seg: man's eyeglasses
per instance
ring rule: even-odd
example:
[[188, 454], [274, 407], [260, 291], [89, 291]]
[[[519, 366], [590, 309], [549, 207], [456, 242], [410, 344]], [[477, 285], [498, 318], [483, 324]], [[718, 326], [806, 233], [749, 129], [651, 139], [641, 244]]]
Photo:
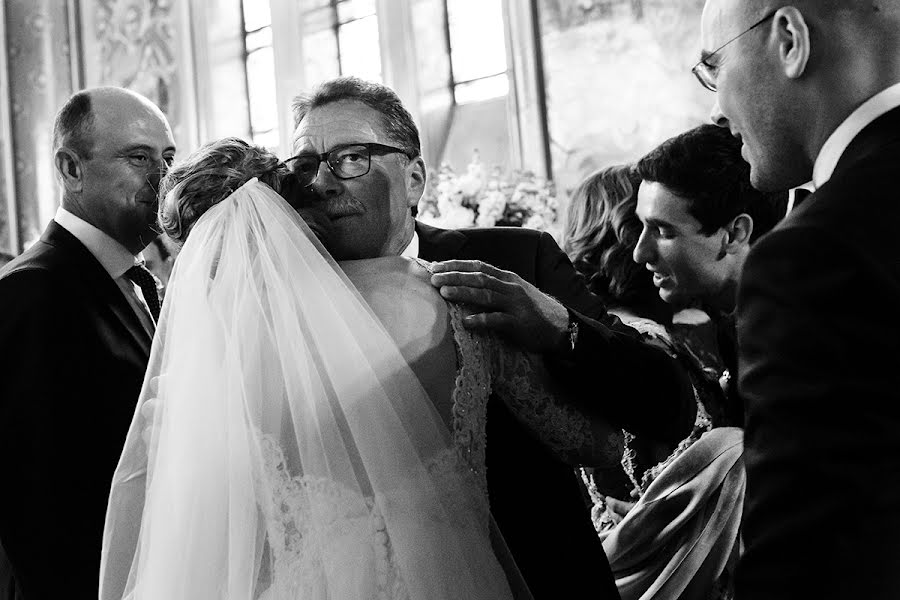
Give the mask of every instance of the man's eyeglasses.
[[775, 9], [745, 30], [738, 34], [704, 57], [692, 68], [692, 72], [697, 78], [703, 87], [716, 93], [717, 89], [716, 77], [717, 79], [717, 66], [711, 65], [708, 61], [712, 58], [724, 48], [744, 35], [755, 29], [770, 19], [773, 18], [779, 9]]
[[301, 186], [310, 186], [316, 179], [320, 165], [323, 160], [336, 178], [344, 180], [356, 178], [365, 175], [370, 171], [372, 155], [381, 155], [393, 153], [401, 153], [412, 159], [417, 155], [406, 150], [377, 143], [342, 144], [322, 154], [302, 153], [284, 160]]

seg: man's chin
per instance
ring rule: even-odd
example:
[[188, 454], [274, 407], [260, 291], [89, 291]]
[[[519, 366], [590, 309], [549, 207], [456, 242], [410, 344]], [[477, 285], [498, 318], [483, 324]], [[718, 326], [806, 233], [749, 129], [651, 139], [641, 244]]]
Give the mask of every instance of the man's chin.
[[680, 304], [683, 300], [676, 290], [668, 288], [659, 288], [658, 292], [661, 299], [668, 304], [676, 305]]

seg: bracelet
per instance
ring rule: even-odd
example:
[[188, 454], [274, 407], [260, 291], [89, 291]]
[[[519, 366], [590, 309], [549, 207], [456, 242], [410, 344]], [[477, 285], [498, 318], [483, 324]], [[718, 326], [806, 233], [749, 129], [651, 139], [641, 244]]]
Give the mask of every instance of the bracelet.
[[569, 324], [567, 330], [567, 335], [570, 346], [570, 351], [574, 352], [578, 338], [579, 330], [579, 326], [578, 322], [574, 319], [570, 317]]

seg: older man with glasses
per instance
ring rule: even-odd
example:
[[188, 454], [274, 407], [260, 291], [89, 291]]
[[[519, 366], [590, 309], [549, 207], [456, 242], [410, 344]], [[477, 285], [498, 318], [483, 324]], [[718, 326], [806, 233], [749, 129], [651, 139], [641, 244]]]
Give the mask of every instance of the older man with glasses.
[[738, 566], [737, 599], [840, 598], [900, 598], [900, 309], [900, 204], [895, 177], [900, 160], [900, 0], [799, 0], [784, 5], [766, 0], [707, 0], [702, 19], [702, 61], [693, 69], [701, 84], [717, 93], [711, 119], [743, 141], [742, 154], [750, 164], [752, 184], [762, 190], [785, 190], [812, 180], [813, 194], [749, 252], [738, 293], [739, 387], [746, 404], [745, 458], [748, 478], [743, 535], [746, 551]]
[[[323, 212], [332, 225], [324, 245], [340, 260], [402, 255], [440, 262], [432, 281], [447, 299], [467, 302], [476, 312], [465, 320], [466, 326], [496, 330], [557, 364], [562, 380], [584, 392], [585, 411], [599, 413], [612, 422], [641, 431], [653, 439], [674, 444], [689, 432], [695, 416], [690, 384], [674, 362], [662, 352], [644, 345], [635, 333], [608, 316], [598, 298], [590, 293], [560, 248], [547, 233], [518, 228], [442, 230], [417, 222], [412, 213], [424, 191], [426, 176], [416, 125], [392, 89], [353, 78], [338, 78], [295, 100], [294, 157], [287, 160], [303, 193], [303, 208]], [[561, 462], [530, 433], [498, 399], [492, 398], [487, 407], [487, 480], [491, 510], [534, 598], [574, 598], [587, 587], [595, 599], [619, 598], [609, 566], [591, 522], [572, 466]]]

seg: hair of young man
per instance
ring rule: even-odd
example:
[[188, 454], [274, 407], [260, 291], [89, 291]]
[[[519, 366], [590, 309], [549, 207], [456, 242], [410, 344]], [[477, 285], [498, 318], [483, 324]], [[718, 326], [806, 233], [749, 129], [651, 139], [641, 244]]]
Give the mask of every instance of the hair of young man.
[[63, 147], [69, 148], [85, 159], [90, 159], [93, 149], [93, 141], [92, 136], [94, 121], [90, 91], [80, 91], [70, 97], [56, 115], [53, 128], [53, 150], [56, 151]]
[[750, 165], [741, 157], [741, 141], [732, 136], [728, 129], [706, 124], [670, 138], [641, 159], [636, 166], [636, 172], [642, 180], [661, 184], [673, 193], [688, 201], [688, 212], [701, 223], [701, 234], [710, 235], [728, 224], [739, 214], [749, 214], [754, 220], [754, 229], [751, 242], [770, 229], [784, 216], [788, 199], [788, 192], [762, 193], [750, 185]]
[[292, 102], [295, 128], [312, 109], [343, 100], [359, 101], [379, 112], [382, 116], [382, 124], [388, 137], [408, 154], [411, 159], [421, 154], [421, 144], [418, 129], [411, 115], [393, 90], [382, 84], [366, 81], [356, 77], [340, 77], [324, 82], [310, 93], [298, 95]]

